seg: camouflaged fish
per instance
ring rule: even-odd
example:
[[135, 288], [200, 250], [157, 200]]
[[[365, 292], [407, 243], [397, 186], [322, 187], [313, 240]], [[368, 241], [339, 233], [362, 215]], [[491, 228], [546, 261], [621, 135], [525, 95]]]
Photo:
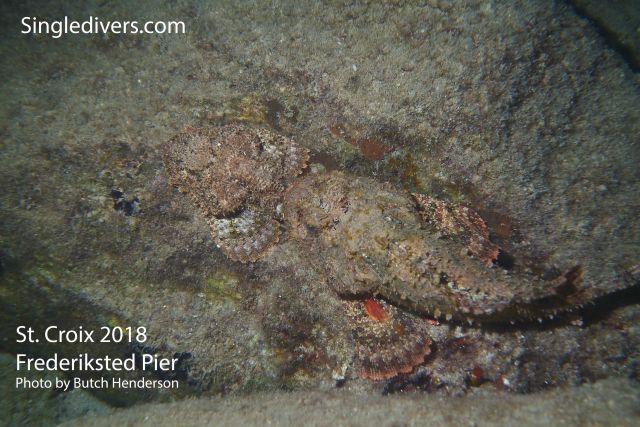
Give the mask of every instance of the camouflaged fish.
[[282, 195], [292, 179], [301, 173], [308, 160], [308, 152], [287, 138], [264, 129], [256, 129], [232, 125], [218, 127], [200, 128], [188, 127], [169, 141], [165, 151], [164, 163], [172, 184], [188, 194], [208, 221], [218, 247], [231, 259], [243, 262], [255, 261], [279, 240]]
[[[378, 297], [419, 314], [440, 318], [489, 322], [548, 317], [560, 310], [586, 303], [598, 295], [581, 286], [581, 268], [577, 265], [559, 266], [563, 273], [551, 278], [543, 278], [527, 271], [507, 271], [494, 265], [501, 249], [490, 241], [487, 226], [479, 215], [470, 208], [421, 195], [410, 194], [368, 178], [347, 176], [339, 171], [298, 177], [306, 166], [309, 152], [290, 139], [267, 130], [234, 125], [200, 129], [188, 127], [168, 143], [164, 161], [172, 183], [190, 195], [210, 224], [215, 242], [229, 258], [243, 262], [256, 261], [280, 239], [282, 224], [288, 228], [290, 237], [318, 255], [317, 267], [325, 273], [337, 294], [343, 297]], [[630, 286], [640, 280], [640, 268], [636, 266], [625, 273], [618, 288]]]
[[566, 273], [547, 281], [534, 275], [508, 271], [493, 266], [492, 262], [499, 256], [500, 248], [489, 240], [489, 233], [482, 219], [473, 210], [420, 195], [411, 195], [371, 179], [351, 177], [338, 172], [319, 175], [311, 175], [297, 180], [287, 192], [285, 203], [285, 223], [289, 226], [291, 237], [298, 240], [316, 242], [316, 252], [321, 259], [319, 266], [324, 269], [337, 293], [344, 296], [375, 295], [420, 314], [459, 320], [501, 321], [550, 315], [560, 308], [578, 304], [583, 297], [580, 286], [580, 266], [565, 266]]
[[[201, 128], [188, 127], [169, 141], [163, 159], [171, 183], [190, 196], [210, 225], [214, 240], [227, 257], [240, 262], [255, 262], [280, 240], [283, 228], [303, 252], [314, 252], [309, 261], [324, 277], [342, 301], [354, 344], [354, 365], [361, 378], [382, 380], [410, 372], [430, 354], [432, 342], [424, 316], [462, 321], [498, 322], [549, 317], [558, 311], [575, 308], [598, 297], [597, 290], [581, 286], [581, 267], [576, 265], [560, 266], [555, 276], [543, 278], [519, 267], [506, 271], [496, 261], [503, 251], [489, 239], [489, 232], [483, 219], [471, 208], [422, 195], [408, 193], [368, 178], [349, 176], [339, 172], [315, 174], [299, 177], [309, 158], [308, 151], [290, 139], [267, 130], [235, 125]], [[635, 266], [623, 274], [614, 289], [632, 286], [640, 282], [640, 266]]]

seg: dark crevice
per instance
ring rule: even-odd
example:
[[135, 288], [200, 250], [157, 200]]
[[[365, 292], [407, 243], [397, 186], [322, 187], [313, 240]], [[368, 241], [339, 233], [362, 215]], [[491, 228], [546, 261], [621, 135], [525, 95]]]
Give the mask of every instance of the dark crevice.
[[515, 258], [511, 255], [505, 252], [501, 249], [498, 253], [498, 255], [495, 260], [495, 265], [496, 265], [501, 268], [506, 270], [510, 270], [514, 267], [515, 263]]
[[574, 2], [575, 1], [568, 0], [566, 2], [575, 12], [579, 16], [589, 21], [593, 27], [603, 38], [610, 48], [620, 54], [623, 59], [629, 66], [634, 73], [640, 72], [640, 55], [632, 50], [633, 48], [624, 44], [614, 32], [608, 29], [604, 22], [589, 13], [589, 11]]

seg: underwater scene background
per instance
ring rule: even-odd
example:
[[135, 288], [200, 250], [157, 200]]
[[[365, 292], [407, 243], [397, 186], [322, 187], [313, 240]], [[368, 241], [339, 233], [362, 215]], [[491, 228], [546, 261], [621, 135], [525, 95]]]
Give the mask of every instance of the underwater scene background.
[[[640, 167], [640, 5], [638, 1], [280, 1], [94, 1], [79, 2], [5, 1], [0, 8], [0, 252], [0, 425], [112, 425], [116, 424], [333, 425], [504, 425], [635, 425], [640, 405]], [[28, 33], [25, 28], [66, 18], [70, 20], [181, 22], [185, 31], [136, 34], [111, 30], [84, 34]], [[132, 370], [16, 370], [19, 358], [74, 358], [130, 358]], [[19, 326], [31, 327], [39, 338], [53, 324], [60, 330], [96, 331], [92, 340], [21, 340]], [[132, 338], [99, 341], [101, 331], [133, 331]], [[52, 380], [52, 387], [18, 387], [18, 377], [32, 384]], [[144, 379], [155, 386], [114, 387]], [[69, 388], [55, 386], [56, 380], [79, 381]]]

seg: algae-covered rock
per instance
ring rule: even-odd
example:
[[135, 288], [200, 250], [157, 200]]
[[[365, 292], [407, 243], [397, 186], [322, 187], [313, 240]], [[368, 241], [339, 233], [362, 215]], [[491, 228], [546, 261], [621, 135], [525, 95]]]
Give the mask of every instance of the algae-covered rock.
[[[137, 349], [104, 346], [108, 354], [136, 351], [171, 357], [181, 354], [184, 365], [175, 375], [184, 394], [236, 394], [258, 390], [346, 387], [367, 393], [416, 390], [449, 395], [496, 388], [526, 392], [613, 376], [638, 376], [638, 288], [614, 292], [640, 259], [640, 218], [637, 214], [640, 189], [640, 95], [637, 76], [591, 24], [563, 2], [496, 1], [352, 2], [184, 2], [3, 3], [0, 73], [0, 293], [4, 327], [0, 349], [6, 352], [77, 351], [57, 345], [48, 349], [18, 346], [14, 338], [16, 319], [42, 327], [47, 324], [145, 325], [150, 339]], [[236, 212], [205, 213], [170, 184], [171, 174], [162, 161], [168, 141], [188, 125], [191, 129], [248, 127], [293, 140], [317, 171], [338, 171], [371, 187], [425, 194], [450, 206], [466, 206], [483, 218], [491, 242], [510, 256], [498, 267], [511, 267], [510, 273], [551, 281], [579, 264], [583, 286], [606, 296], [559, 319], [492, 326], [432, 318], [405, 304], [405, 312], [426, 322], [431, 352], [411, 373], [380, 381], [364, 380], [358, 376], [357, 341], [342, 299], [336, 297], [337, 278], [326, 275], [324, 246], [311, 246], [290, 237], [276, 196], [258, 208], [268, 219], [246, 216], [254, 231], [271, 231], [268, 247], [256, 262], [234, 263], [218, 248], [207, 220], [232, 221]], [[123, 19], [184, 20], [186, 34], [63, 34], [20, 34], [22, 17], [54, 20], [66, 16], [76, 20], [98, 15], [103, 22]], [[384, 318], [361, 298], [358, 319]], [[294, 176], [276, 174], [266, 181], [286, 191]], [[340, 277], [349, 275], [351, 255], [329, 270]], [[247, 156], [256, 160], [270, 155], [259, 142]], [[243, 185], [236, 185], [230, 199], [245, 203]], [[95, 393], [114, 404], [139, 402], [130, 396], [117, 400]], [[170, 398], [174, 395], [154, 392], [139, 399]], [[269, 175], [257, 161], [254, 170]], [[441, 235], [454, 241], [455, 232]], [[198, 197], [212, 196], [205, 188]]]

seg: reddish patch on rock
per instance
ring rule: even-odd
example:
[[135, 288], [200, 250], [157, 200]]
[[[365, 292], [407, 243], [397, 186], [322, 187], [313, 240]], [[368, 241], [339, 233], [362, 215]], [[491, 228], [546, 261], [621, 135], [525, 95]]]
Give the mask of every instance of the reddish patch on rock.
[[476, 387], [480, 386], [484, 381], [485, 383], [484, 373], [481, 367], [477, 366], [476, 366], [469, 372], [468, 379], [469, 385], [473, 386], [471, 387]]
[[384, 158], [385, 154], [391, 151], [391, 147], [385, 144], [377, 142], [367, 138], [362, 138], [358, 139], [354, 139], [350, 140], [350, 143], [355, 146], [358, 147], [362, 155], [368, 160], [380, 160]]
[[373, 298], [368, 298], [365, 303], [365, 308], [368, 315], [372, 320], [380, 321], [385, 320], [387, 316], [384, 310]]
[[431, 317], [426, 317], [425, 320], [427, 323], [433, 326], [438, 326], [440, 325], [439, 321], [435, 318]]
[[513, 225], [511, 219], [507, 216], [503, 214], [496, 212], [482, 209], [478, 211], [478, 212], [482, 218], [486, 223], [489, 229], [496, 237], [506, 238], [512, 235], [513, 229]]
[[337, 121], [328, 125], [328, 129], [333, 136], [345, 140], [350, 144], [358, 148], [363, 157], [369, 160], [380, 160], [384, 158], [385, 154], [391, 151], [392, 147], [383, 143], [371, 139], [366, 137], [360, 137], [364, 134], [347, 123]]
[[344, 125], [340, 123], [335, 123], [329, 126], [329, 130], [331, 134], [338, 138], [346, 138], [347, 134], [347, 131]]

